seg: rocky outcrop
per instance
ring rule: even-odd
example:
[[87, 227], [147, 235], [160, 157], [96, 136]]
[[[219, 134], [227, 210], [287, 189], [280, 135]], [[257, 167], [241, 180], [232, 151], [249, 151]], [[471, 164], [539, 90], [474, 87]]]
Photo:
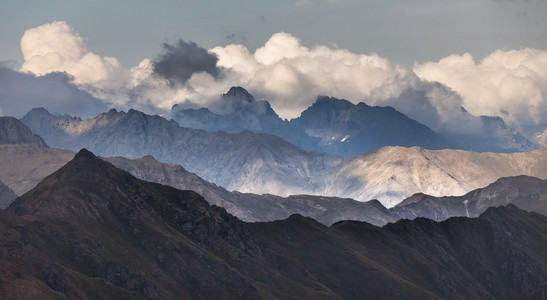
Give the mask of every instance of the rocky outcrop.
[[29, 144], [36, 145], [40, 147], [46, 148], [48, 147], [44, 140], [39, 136], [32, 133], [30, 129], [17, 119], [12, 117], [0, 117], [0, 144]]

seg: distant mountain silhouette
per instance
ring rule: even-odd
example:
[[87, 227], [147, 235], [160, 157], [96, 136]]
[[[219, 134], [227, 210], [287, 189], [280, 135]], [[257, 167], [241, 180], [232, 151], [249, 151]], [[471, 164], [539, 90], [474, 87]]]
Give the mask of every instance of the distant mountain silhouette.
[[371, 107], [361, 102], [356, 105], [344, 100], [324, 96], [319, 98], [296, 119], [291, 120], [291, 128], [297, 128], [304, 131], [308, 136], [319, 139], [320, 150], [329, 153], [340, 155], [352, 155], [361, 154], [367, 151], [385, 146], [399, 146], [408, 147], [417, 146], [429, 149], [437, 149], [454, 148], [454, 144], [429, 128], [409, 118], [391, 107]]
[[258, 101], [244, 89], [240, 87], [232, 87], [227, 94], [222, 95], [220, 104], [217, 109], [220, 113], [215, 113], [206, 108], [196, 109], [184, 109], [174, 106], [170, 116], [182, 126], [210, 131], [225, 131], [233, 133], [249, 130], [258, 133], [264, 133], [276, 135], [304, 149], [345, 156], [360, 154], [375, 148], [386, 146], [419, 146], [430, 149], [453, 148], [453, 144], [445, 138], [423, 125], [409, 118], [392, 108], [386, 107], [370, 107], [363, 103], [355, 105], [348, 101], [327, 97], [318, 97], [316, 102], [306, 110], [297, 118], [290, 121], [282, 120], [275, 112], [267, 101]]
[[472, 131], [464, 133], [442, 129], [439, 132], [457, 143], [457, 148], [481, 152], [513, 153], [516, 152], [528, 151], [539, 148], [539, 145], [535, 145], [518, 131], [507, 125], [502, 118], [498, 117], [485, 116], [475, 117], [468, 114], [469, 123], [473, 122], [476, 123]]
[[222, 95], [219, 104], [213, 105], [214, 112], [206, 108], [194, 109], [185, 109], [175, 104], [170, 116], [182, 126], [210, 131], [222, 131], [237, 133], [245, 130], [276, 135], [304, 149], [345, 156], [361, 154], [370, 150], [385, 146], [399, 146], [408, 147], [417, 146], [428, 149], [460, 149], [484, 152], [510, 152], [529, 151], [538, 147], [516, 130], [506, 125], [502, 118], [484, 116], [478, 117], [472, 116], [463, 109], [462, 113], [466, 120], [459, 120], [467, 127], [464, 131], [458, 126], [441, 126], [438, 133], [391, 107], [369, 106], [362, 102], [355, 104], [343, 99], [321, 96], [298, 117], [290, 121], [282, 120], [275, 112], [267, 101], [258, 101], [242, 87], [232, 87], [227, 94]]

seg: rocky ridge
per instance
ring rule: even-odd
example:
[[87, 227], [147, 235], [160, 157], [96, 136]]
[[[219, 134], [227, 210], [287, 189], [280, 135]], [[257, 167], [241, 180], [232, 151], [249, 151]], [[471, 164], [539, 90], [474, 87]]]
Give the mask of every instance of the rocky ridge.
[[40, 147], [46, 148], [48, 147], [44, 140], [40, 136], [33, 134], [31, 130], [20, 121], [18, 119], [11, 117], [0, 117], [0, 144], [29, 144], [36, 145]]
[[[389, 210], [376, 200], [361, 202], [346, 198], [305, 195], [297, 195], [282, 197], [269, 194], [258, 195], [250, 193], [230, 192], [219, 186], [208, 182], [178, 165], [169, 163], [160, 163], [150, 156], [137, 159], [128, 159], [119, 157], [103, 158], [105, 160], [143, 180], [169, 185], [182, 190], [192, 190], [203, 196], [207, 202], [224, 208], [231, 214], [245, 221], [269, 221], [283, 219], [295, 213], [313, 218], [327, 226], [342, 220], [357, 220], [380, 226], [404, 218], [426, 217], [440, 221], [452, 216], [466, 216], [464, 201], [468, 202], [469, 216], [477, 216], [488, 207], [513, 203], [526, 210], [547, 214], [541, 207], [547, 207], [547, 200], [541, 197], [547, 190], [544, 184], [536, 184], [540, 179], [523, 176], [511, 178], [504, 178], [485, 188], [478, 189], [463, 197], [449, 197], [439, 198], [417, 193]], [[65, 150], [32, 148], [28, 145], [1, 145], [0, 150], [0, 167], [10, 166], [9, 162], [22, 161], [27, 163], [14, 165], [22, 167], [11, 169], [6, 167], [0, 173], [0, 177], [7, 178], [22, 194], [28, 190], [21, 190], [22, 182], [27, 186], [34, 182], [39, 182], [47, 175], [46, 170], [55, 170], [74, 157], [74, 153]], [[487, 195], [488, 201], [475, 201], [476, 195]], [[476, 206], [475, 202], [487, 203]], [[15, 198], [11, 197], [6, 206]]]
[[102, 156], [120, 156], [135, 158], [151, 155], [161, 161], [175, 163], [205, 179], [229, 190], [235, 190], [243, 193], [276, 194], [283, 197], [296, 194], [307, 194], [349, 198], [365, 201], [377, 199], [385, 206], [391, 207], [417, 191], [435, 196], [462, 195], [471, 190], [485, 186], [503, 176], [527, 175], [542, 178], [547, 177], [547, 149], [540, 149], [532, 152], [507, 154], [497, 153], [480, 153], [456, 150], [427, 150], [422, 148], [386, 147], [357, 156], [341, 157], [303, 150], [275, 136], [254, 133], [247, 131], [237, 134], [222, 132], [212, 133], [180, 127], [173, 121], [168, 121], [158, 116], [151, 116], [132, 110], [126, 113], [113, 110], [88, 120], [64, 117], [56, 117], [42, 110], [33, 110], [22, 119], [34, 132], [41, 134], [53, 147], [67, 147], [75, 151], [81, 148], [88, 148]]
[[362, 297], [383, 298], [456, 299], [460, 298], [539, 299], [546, 294], [547, 256], [543, 250], [547, 242], [547, 217], [523, 211], [512, 205], [489, 209], [477, 219], [455, 218], [439, 223], [426, 219], [402, 220], [380, 228], [363, 222], [344, 221], [327, 228], [312, 219], [296, 215], [280, 221], [253, 224], [241, 222], [221, 209], [207, 204], [198, 194], [140, 180], [102, 160], [83, 149], [70, 162], [13, 203], [8, 210], [16, 216], [0, 210], [0, 262], [2, 282], [0, 293], [5, 299], [54, 298], [118, 298], [171, 299], [184, 297], [225, 299], [306, 298], [322, 299]]

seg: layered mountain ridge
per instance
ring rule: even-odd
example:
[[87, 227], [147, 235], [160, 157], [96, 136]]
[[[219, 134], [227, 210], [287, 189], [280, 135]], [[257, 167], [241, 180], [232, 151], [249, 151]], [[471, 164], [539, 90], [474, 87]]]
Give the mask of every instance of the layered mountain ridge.
[[206, 108], [194, 109], [186, 109], [176, 106], [172, 109], [170, 116], [182, 126], [210, 131], [224, 131], [235, 133], [245, 130], [276, 135], [304, 149], [345, 156], [361, 154], [370, 150], [385, 146], [399, 146], [408, 147], [417, 146], [428, 149], [459, 149], [483, 152], [499, 152], [506, 153], [528, 151], [541, 147], [530, 141], [516, 130], [506, 125], [502, 118], [485, 116], [474, 117], [462, 108], [461, 126], [451, 126], [443, 125], [435, 131], [391, 107], [369, 106], [362, 102], [354, 104], [344, 99], [322, 96], [317, 97], [316, 101], [296, 118], [289, 121], [283, 120], [278, 116], [267, 101], [258, 101], [244, 89], [240, 87], [232, 87], [227, 94], [222, 95], [219, 104], [211, 106], [215, 113]]
[[418, 193], [404, 200], [389, 211], [398, 219], [413, 219], [419, 217], [423, 217], [437, 221], [441, 221], [456, 216], [477, 217], [483, 213], [490, 207], [494, 207], [511, 204], [528, 211], [532, 211], [547, 216], [547, 179], [542, 180], [538, 178], [526, 176], [518, 176], [501, 178], [486, 187], [474, 190], [462, 196], [435, 197]]
[[430, 149], [453, 148], [454, 144], [425, 126], [409, 118], [392, 108], [388, 107], [371, 107], [363, 103], [355, 105], [348, 101], [324, 96], [318, 97], [315, 103], [303, 112], [300, 117], [290, 121], [282, 120], [275, 112], [267, 101], [258, 101], [242, 87], [232, 87], [229, 92], [221, 97], [219, 113], [215, 113], [206, 108], [197, 109], [180, 109], [176, 106], [171, 112], [171, 117], [182, 126], [187, 127], [206, 130], [210, 132], [221, 131], [236, 133], [247, 130], [259, 133], [265, 133], [278, 136], [304, 149], [345, 156], [360, 154], [375, 148], [386, 146], [419, 146]]
[[[231, 214], [245, 221], [269, 221], [283, 219], [296, 213], [313, 218], [327, 226], [342, 220], [358, 220], [379, 226], [404, 218], [426, 217], [440, 221], [452, 216], [477, 216], [488, 207], [513, 203], [524, 209], [547, 214], [540, 206], [547, 207], [547, 199], [537, 196], [547, 194], [547, 188], [540, 179], [524, 176], [501, 179], [484, 188], [475, 190], [462, 197], [449, 197], [441, 198], [420, 194], [416, 194], [390, 209], [385, 208], [378, 200], [360, 202], [346, 198], [304, 195], [297, 195], [282, 197], [269, 194], [260, 195], [249, 193], [230, 192], [197, 176], [177, 164], [157, 162], [151, 155], [137, 159], [128, 159], [120, 157], [102, 158], [140, 179], [167, 185], [183, 190], [191, 190], [199, 193], [207, 202], [224, 208]], [[47, 171], [65, 163], [74, 157], [74, 153], [66, 150], [33, 148], [28, 145], [0, 145], [0, 178], [6, 178], [14, 188], [22, 194], [30, 189], [22, 190], [20, 185], [29, 186], [32, 182], [36, 184], [48, 175]], [[474, 205], [475, 202], [484, 202], [484, 200], [476, 201], [474, 194], [489, 195], [487, 205]], [[3, 205], [8, 206], [16, 197], [10, 197]]]
[[540, 299], [545, 293], [547, 257], [543, 250], [547, 241], [547, 217], [523, 211], [512, 205], [489, 209], [477, 219], [455, 218], [439, 223], [421, 218], [412, 221], [404, 220], [379, 228], [363, 222], [344, 221], [327, 228], [312, 219], [296, 215], [280, 221], [253, 224], [241, 222], [221, 209], [207, 204], [198, 194], [139, 180], [82, 149], [71, 161], [14, 202], [8, 210], [16, 216], [0, 210], [0, 266], [3, 270], [0, 293], [5, 299], [46, 298], [141, 298], [150, 299], [207, 298], [225, 299], [304, 298], [322, 299], [363, 297], [368, 298], [394, 298], [455, 299], [459, 298]]
[[462, 195], [474, 189], [486, 186], [501, 177], [523, 175], [547, 178], [547, 149], [540, 149], [532, 152], [507, 154], [495, 153], [479, 153], [457, 150], [428, 150], [420, 148], [385, 147], [362, 155], [342, 158], [321, 153], [305, 151], [275, 136], [254, 133], [247, 131], [237, 134], [222, 132], [213, 133], [181, 127], [173, 121], [168, 121], [158, 116], [151, 116], [132, 110], [126, 113], [112, 110], [93, 119], [82, 120], [66, 116], [56, 117], [41, 109], [34, 109], [22, 119], [34, 132], [43, 136], [48, 143], [55, 147], [65, 147], [76, 151], [82, 148], [87, 148], [102, 156], [122, 156], [134, 158], [150, 155], [161, 161], [175, 163], [205, 179], [227, 189], [247, 193], [284, 195], [307, 194], [351, 198], [361, 201], [377, 199], [385, 206], [391, 207], [414, 193], [421, 192], [435, 196]]

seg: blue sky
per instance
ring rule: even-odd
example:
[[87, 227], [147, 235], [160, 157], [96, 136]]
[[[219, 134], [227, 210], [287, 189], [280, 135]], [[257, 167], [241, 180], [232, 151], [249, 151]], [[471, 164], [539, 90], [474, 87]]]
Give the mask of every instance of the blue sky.
[[448, 55], [468, 52], [477, 57], [482, 57], [498, 49], [517, 49], [523, 47], [547, 49], [547, 1], [531, 0], [527, 1], [481, 0], [447, 1], [441, 0], [421, 1], [293, 0], [266, 1], [258, 0], [218, 1], [214, 0], [194, 1], [145, 0], [123, 1], [109, 1], [53, 0], [47, 1], [3, 0], [0, 6], [0, 60], [15, 60], [22, 63], [19, 42], [24, 30], [57, 20], [65, 21], [85, 38], [88, 48], [101, 55], [117, 57], [125, 66], [133, 66], [146, 57], [153, 57], [159, 52], [161, 43], [178, 39], [190, 40], [205, 48], [237, 42], [253, 49], [264, 44], [272, 34], [283, 31], [300, 38], [305, 46], [322, 45], [335, 46], [359, 53], [377, 53], [393, 62], [409, 66], [416, 61], [437, 60]]

